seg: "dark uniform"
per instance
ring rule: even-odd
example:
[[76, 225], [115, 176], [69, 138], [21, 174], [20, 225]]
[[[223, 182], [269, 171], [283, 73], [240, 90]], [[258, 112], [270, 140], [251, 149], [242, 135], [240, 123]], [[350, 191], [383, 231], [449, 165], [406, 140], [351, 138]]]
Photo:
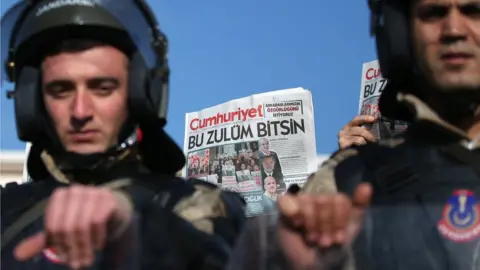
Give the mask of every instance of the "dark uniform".
[[[306, 183], [300, 192], [315, 194], [331, 194], [342, 192], [351, 196], [360, 183], [370, 183], [373, 188], [371, 206], [366, 214], [362, 230], [350, 247], [335, 247], [325, 252], [318, 252], [318, 269], [355, 270], [479, 270], [480, 264], [480, 140], [470, 140], [466, 133], [450, 124], [453, 119], [473, 118], [480, 102], [478, 98], [478, 91], [444, 93], [431, 88], [429, 94], [436, 95], [444, 110], [442, 117], [424, 102], [426, 83], [419, 76], [411, 51], [411, 21], [407, 15], [411, 9], [408, 4], [414, 1], [396, 0], [371, 0], [372, 13], [372, 31], [375, 35], [382, 72], [389, 82], [380, 99], [380, 111], [385, 118], [411, 122], [405, 133], [374, 143], [338, 151], [318, 169], [314, 179]], [[276, 219], [263, 217], [252, 222], [241, 239], [235, 256], [232, 256], [228, 269], [258, 269], [262, 266], [272, 269], [295, 269], [283, 254], [275, 236]], [[447, 12], [447, 7], [460, 6], [459, 2], [443, 1], [440, 10]], [[435, 8], [440, 1], [427, 1]], [[247, 246], [256, 246], [256, 250], [247, 250]], [[456, 37], [450, 37], [453, 44]], [[241, 260], [246, 256], [250, 260]]]
[[[135, 235], [129, 245], [123, 246], [108, 245], [105, 250], [96, 254], [95, 265], [90, 269], [169, 269], [223, 269], [238, 234], [242, 229], [245, 218], [244, 214], [245, 202], [236, 194], [222, 191], [215, 186], [198, 180], [185, 181], [174, 174], [186, 164], [183, 153], [164, 131], [168, 92], [168, 68], [166, 56], [166, 39], [160, 31], [151, 12], [143, 1], [128, 0], [124, 1], [23, 1], [16, 4], [2, 18], [2, 55], [8, 77], [15, 85], [14, 98], [18, 133], [21, 140], [33, 142], [26, 165], [33, 182], [21, 185], [11, 184], [1, 190], [2, 269], [67, 269], [54, 249], [46, 248], [37, 258], [24, 262], [15, 261], [12, 250], [20, 241], [44, 228], [43, 213], [48, 198], [56, 188], [67, 186], [73, 182], [88, 185], [102, 186], [130, 199], [134, 210]], [[63, 38], [99, 40], [130, 54], [129, 89], [128, 97], [130, 116], [119, 137], [120, 144], [105, 152], [85, 155], [67, 152], [61, 147], [41, 100], [39, 79], [41, 75], [38, 63], [42, 51]], [[141, 141], [137, 140], [135, 129], [141, 127], [143, 134]]]
[[360, 235], [353, 247], [354, 254], [351, 258], [349, 269], [436, 269], [480, 269], [480, 205], [478, 200], [480, 193], [480, 183], [479, 166], [480, 158], [479, 145], [469, 141], [465, 134], [439, 118], [430, 108], [413, 95], [402, 95], [401, 98], [415, 109], [416, 119], [407, 132], [395, 138], [337, 152], [320, 170], [316, 178], [304, 187], [304, 192], [318, 193], [331, 192], [335, 185], [340, 192], [352, 194], [354, 189], [361, 182], [370, 182], [374, 189], [371, 209], [366, 218], [364, 231]]
[[[382, 1], [369, 1], [372, 14], [372, 31], [375, 35], [382, 72], [389, 82], [379, 101], [380, 112], [387, 118], [412, 122], [407, 131], [396, 137], [376, 143], [339, 151], [319, 169], [317, 177], [306, 185], [304, 192], [319, 193], [331, 191], [334, 186], [338, 191], [351, 195], [356, 187], [363, 182], [371, 183], [374, 191], [369, 212], [366, 217], [363, 230], [353, 244], [349, 257], [342, 269], [362, 269], [457, 270], [480, 269], [480, 173], [480, 144], [478, 140], [470, 140], [466, 133], [450, 123], [456, 119], [473, 118], [479, 103], [477, 90], [461, 91], [446, 93], [434, 88], [426, 89], [429, 85], [419, 72], [411, 51], [412, 41], [408, 38], [411, 34], [409, 1], [386, 0]], [[441, 115], [426, 104], [425, 99], [427, 93], [436, 97], [443, 110]], [[446, 39], [455, 36], [441, 36]]]

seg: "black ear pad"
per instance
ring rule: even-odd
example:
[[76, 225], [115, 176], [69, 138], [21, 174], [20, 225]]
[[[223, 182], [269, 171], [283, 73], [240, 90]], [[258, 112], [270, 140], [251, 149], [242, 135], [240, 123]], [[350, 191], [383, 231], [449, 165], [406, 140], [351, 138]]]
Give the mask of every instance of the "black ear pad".
[[15, 110], [15, 116], [18, 136], [21, 141], [33, 141], [41, 135], [44, 126], [42, 98], [40, 88], [40, 77], [41, 79], [40, 71], [36, 68], [29, 66], [25, 66], [20, 72], [17, 80], [14, 94]]
[[178, 146], [166, 133], [163, 129], [165, 122], [168, 98], [168, 71], [154, 75], [147, 67], [143, 59], [138, 53], [131, 57], [129, 71], [129, 107], [133, 120], [139, 125], [143, 135], [143, 139], [139, 146], [145, 164], [150, 170], [165, 173], [174, 174], [184, 166], [185, 162], [185, 157], [182, 150]]
[[381, 69], [382, 69], [382, 75], [389, 80], [395, 79], [395, 76], [403, 76], [406, 72], [410, 73], [413, 69], [411, 46], [412, 47], [409, 26], [407, 5], [401, 1], [385, 1], [381, 8], [377, 23], [375, 35], [376, 39], [377, 51]]
[[131, 57], [129, 69], [129, 80], [128, 84], [129, 94], [129, 105], [132, 116], [138, 123], [155, 118], [161, 118], [163, 123], [165, 122], [168, 106], [168, 82], [165, 81], [163, 74], [154, 75], [151, 70], [148, 69], [142, 57], [138, 52]]
[[134, 119], [138, 121], [144, 118], [151, 110], [151, 104], [150, 104], [146, 89], [148, 89], [149, 83], [149, 71], [142, 57], [139, 53], [135, 53], [132, 57], [130, 61], [129, 69], [128, 88], [128, 100], [131, 114]]
[[412, 52], [410, 24], [408, 20], [408, 5], [404, 1], [392, 0], [382, 2], [378, 15], [375, 29], [377, 52], [381, 70], [383, 76], [388, 79], [388, 83], [381, 96], [379, 102], [379, 108], [382, 115], [389, 119], [411, 121], [412, 115], [406, 106], [397, 102], [397, 94], [400, 92], [414, 92], [412, 83], [416, 80], [416, 70]]

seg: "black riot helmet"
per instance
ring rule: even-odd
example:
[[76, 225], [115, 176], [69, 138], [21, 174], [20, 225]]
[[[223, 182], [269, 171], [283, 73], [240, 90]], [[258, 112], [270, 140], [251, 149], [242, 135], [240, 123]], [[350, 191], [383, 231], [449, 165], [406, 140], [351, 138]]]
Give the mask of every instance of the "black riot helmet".
[[[409, 18], [409, 14], [410, 0], [368, 0], [368, 4], [371, 12], [370, 23], [370, 34], [375, 37], [377, 53], [381, 71], [383, 76], [389, 81], [381, 96], [379, 102], [379, 108], [382, 116], [390, 119], [410, 121], [412, 116], [406, 107], [397, 102], [397, 94], [400, 92], [415, 92], [414, 82], [417, 82], [417, 75], [412, 51], [412, 47]], [[422, 94], [417, 91], [417, 96]]]
[[[128, 101], [130, 120], [128, 120], [119, 136], [119, 145], [107, 151], [109, 155], [117, 149], [131, 143], [136, 133], [135, 129], [139, 126], [143, 133], [142, 143], [156, 142], [157, 147], [143, 147], [152, 153], [145, 154], [159, 161], [166, 159], [169, 172], [176, 172], [184, 165], [185, 159], [182, 152], [163, 130], [166, 120], [168, 99], [169, 69], [167, 59], [167, 41], [148, 5], [142, 0], [31, 0], [29, 1], [20, 1], [7, 11], [1, 20], [2, 39], [1, 44], [1, 55], [4, 66], [1, 81], [7, 79], [14, 84], [13, 96], [15, 105], [15, 113], [18, 135], [21, 140], [33, 142], [33, 146], [48, 144], [47, 147], [59, 149], [59, 141], [44, 107], [40, 88], [41, 76], [40, 63], [46, 48], [64, 39], [82, 39], [97, 40], [118, 48], [129, 56]], [[161, 154], [167, 155], [162, 159]]]

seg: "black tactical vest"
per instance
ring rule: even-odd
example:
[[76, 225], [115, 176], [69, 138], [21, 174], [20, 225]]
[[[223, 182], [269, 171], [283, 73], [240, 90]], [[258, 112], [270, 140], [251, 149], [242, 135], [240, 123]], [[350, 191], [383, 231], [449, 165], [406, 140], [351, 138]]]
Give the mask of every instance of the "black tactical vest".
[[424, 127], [412, 127], [410, 132], [384, 143], [366, 145], [357, 148], [359, 154], [342, 162], [335, 169], [336, 184], [340, 191], [352, 194], [354, 187], [361, 182], [370, 182], [374, 189], [371, 208], [366, 217], [364, 228], [354, 245], [354, 250], [357, 270], [476, 270], [480, 268], [480, 150], [467, 150], [453, 135], [439, 134], [437, 128]]

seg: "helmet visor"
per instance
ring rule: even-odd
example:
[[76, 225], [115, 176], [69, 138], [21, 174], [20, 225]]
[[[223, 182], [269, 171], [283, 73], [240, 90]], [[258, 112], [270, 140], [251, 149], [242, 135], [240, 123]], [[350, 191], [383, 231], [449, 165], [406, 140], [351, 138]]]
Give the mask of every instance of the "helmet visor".
[[18, 20], [25, 9], [28, 5], [28, 1], [21, 1], [14, 5], [9, 9], [5, 12], [1, 19], [0, 24], [0, 32], [1, 36], [0, 40], [1, 46], [0, 56], [2, 61], [2, 71], [0, 79], [2, 83], [2, 87], [4, 82], [9, 80], [6, 74], [8, 62], [7, 63], [10, 53], [10, 44], [11, 38], [10, 34], [15, 26], [16, 21]]
[[[38, 34], [47, 29], [65, 26], [81, 26], [114, 28], [120, 25], [128, 35], [138, 51], [142, 56], [145, 62], [149, 67], [153, 67], [157, 61], [157, 53], [152, 45], [153, 37], [152, 27], [146, 17], [146, 15], [139, 6], [138, 2], [144, 2], [140, 0], [51, 0], [49, 1], [22, 1], [16, 4], [12, 7], [2, 16], [1, 23], [1, 55], [3, 64], [1, 78], [2, 82], [8, 79], [7, 74], [7, 68], [10, 52], [11, 50], [16, 48], [34, 35]], [[24, 23], [21, 27], [15, 26], [20, 18]], [[11, 39], [13, 31], [16, 31], [13, 43]], [[93, 12], [91, 11], [101, 10], [101, 12]], [[101, 16], [102, 12], [108, 16]], [[115, 26], [111, 23], [115, 20]]]

